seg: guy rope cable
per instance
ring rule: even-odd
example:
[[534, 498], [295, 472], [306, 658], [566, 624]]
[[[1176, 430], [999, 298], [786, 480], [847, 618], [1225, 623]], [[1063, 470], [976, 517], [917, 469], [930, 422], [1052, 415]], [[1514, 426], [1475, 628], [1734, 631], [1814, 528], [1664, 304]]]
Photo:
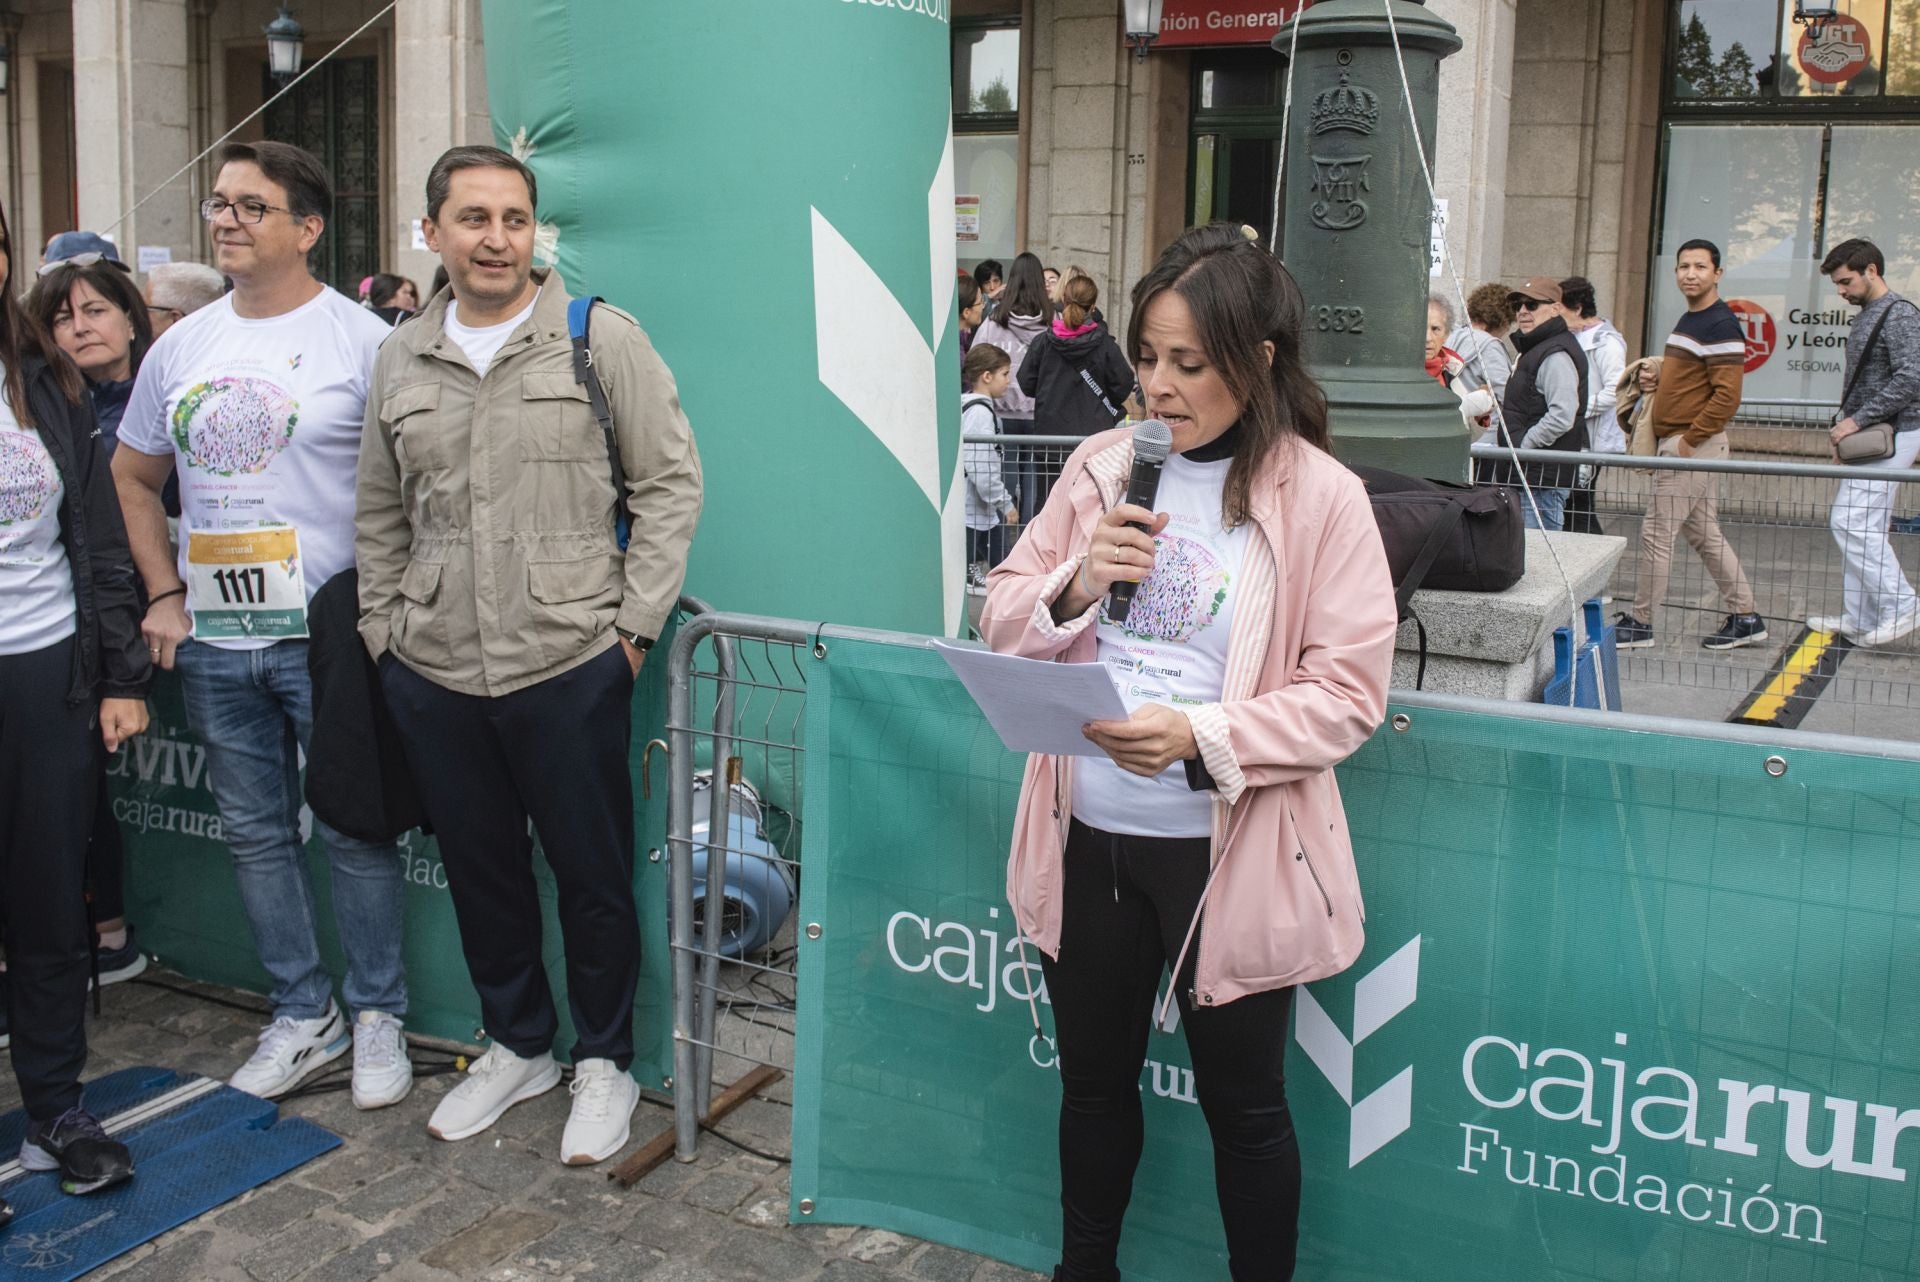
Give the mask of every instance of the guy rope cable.
[[1297, 62], [1297, 41], [1302, 18], [1310, 0], [1300, 0], [1300, 7], [1296, 12], [1291, 27], [1287, 65], [1283, 94], [1283, 116], [1272, 203], [1272, 220], [1268, 246], [1270, 252], [1279, 242], [1282, 191], [1286, 170], [1294, 73]]
[[219, 138], [99, 231], [108, 237], [138, 210], [258, 117], [346, 46], [396, 8], [397, 0], [390, 1], [347, 37], [310, 64], [299, 74]]

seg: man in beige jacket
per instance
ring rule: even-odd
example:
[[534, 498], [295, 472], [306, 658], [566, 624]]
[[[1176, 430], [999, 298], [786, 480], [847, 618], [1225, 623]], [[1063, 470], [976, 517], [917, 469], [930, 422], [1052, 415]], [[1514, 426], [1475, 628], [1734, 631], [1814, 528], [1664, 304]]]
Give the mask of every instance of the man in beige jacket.
[[532, 868], [530, 819], [555, 876], [573, 1027], [574, 1099], [560, 1154], [569, 1165], [602, 1161], [625, 1145], [638, 1090], [628, 1073], [640, 938], [631, 887], [634, 845], [629, 760], [631, 684], [676, 603], [702, 498], [699, 461], [670, 373], [632, 317], [605, 305], [591, 312], [592, 367], [606, 393], [633, 530], [624, 552], [616, 539], [614, 463], [586, 387], [576, 381], [564, 286], [557, 274], [533, 272], [536, 184], [528, 167], [497, 147], [456, 147], [437, 160], [428, 178], [425, 238], [446, 265], [451, 285], [393, 333], [376, 360], [359, 458], [356, 533], [362, 636], [379, 665], [384, 690], [438, 839], [467, 959], [493, 1045], [435, 1110], [428, 1129], [439, 1139], [460, 1140], [487, 1130], [509, 1106], [552, 1088], [560, 1079], [551, 1051], [558, 1021], [542, 959], [541, 914]]

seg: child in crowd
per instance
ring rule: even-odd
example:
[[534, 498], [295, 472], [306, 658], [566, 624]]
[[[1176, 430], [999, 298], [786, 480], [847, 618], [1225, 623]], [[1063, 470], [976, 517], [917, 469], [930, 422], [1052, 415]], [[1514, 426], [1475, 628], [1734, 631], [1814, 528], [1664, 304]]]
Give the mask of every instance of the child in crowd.
[[[1005, 557], [1008, 545], [1006, 527], [1017, 524], [1021, 518], [1015, 501], [1004, 481], [1000, 445], [965, 443], [961, 452], [967, 488], [965, 517], [968, 534], [968, 590], [984, 591], [985, 573]], [[963, 363], [962, 435], [1000, 433], [1000, 422], [992, 401], [1006, 391], [1012, 375], [1010, 356], [1001, 348], [988, 342], [973, 343]]]

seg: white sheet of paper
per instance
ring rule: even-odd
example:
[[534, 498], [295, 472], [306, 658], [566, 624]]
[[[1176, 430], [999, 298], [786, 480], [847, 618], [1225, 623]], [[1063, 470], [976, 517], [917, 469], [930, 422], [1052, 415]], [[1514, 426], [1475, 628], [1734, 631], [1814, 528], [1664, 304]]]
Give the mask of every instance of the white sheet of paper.
[[965, 647], [937, 641], [933, 645], [952, 668], [1010, 751], [1099, 757], [1103, 751], [1083, 737], [1081, 727], [1092, 720], [1126, 720], [1128, 714], [1104, 663], [1064, 663], [998, 654], [983, 648]]

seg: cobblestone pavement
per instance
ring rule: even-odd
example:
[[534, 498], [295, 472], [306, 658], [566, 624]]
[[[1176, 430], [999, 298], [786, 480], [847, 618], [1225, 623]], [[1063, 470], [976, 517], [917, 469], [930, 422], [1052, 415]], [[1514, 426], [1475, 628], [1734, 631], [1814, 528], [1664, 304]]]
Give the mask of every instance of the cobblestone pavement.
[[[1040, 1276], [946, 1247], [866, 1228], [787, 1224], [788, 1168], [707, 1137], [694, 1164], [667, 1162], [630, 1190], [620, 1190], [600, 1168], [565, 1168], [555, 1157], [570, 1098], [563, 1088], [510, 1110], [492, 1131], [459, 1144], [435, 1141], [424, 1130], [433, 1107], [458, 1078], [448, 1074], [422, 1078], [402, 1104], [375, 1112], [358, 1112], [345, 1091], [308, 1096], [283, 1106], [343, 1136], [343, 1146], [135, 1250], [92, 1275], [122, 1282], [450, 1282], [556, 1282], [567, 1279], [642, 1279], [652, 1282], [1035, 1282]], [[90, 1022], [89, 1078], [138, 1064], [158, 1064], [224, 1079], [251, 1050], [263, 1018], [134, 981], [105, 989], [103, 1017]], [[746, 1145], [776, 1155], [788, 1151], [789, 1109], [757, 1100], [736, 1111], [720, 1128]], [[634, 1118], [634, 1147], [671, 1124], [670, 1106], [650, 1098]], [[0, 1075], [0, 1111], [19, 1106], [9, 1071]], [[205, 993], [252, 1004], [258, 999], [228, 990], [202, 988]], [[185, 984], [177, 975], [148, 972], [163, 982]], [[416, 1063], [445, 1056], [416, 1049]]]

